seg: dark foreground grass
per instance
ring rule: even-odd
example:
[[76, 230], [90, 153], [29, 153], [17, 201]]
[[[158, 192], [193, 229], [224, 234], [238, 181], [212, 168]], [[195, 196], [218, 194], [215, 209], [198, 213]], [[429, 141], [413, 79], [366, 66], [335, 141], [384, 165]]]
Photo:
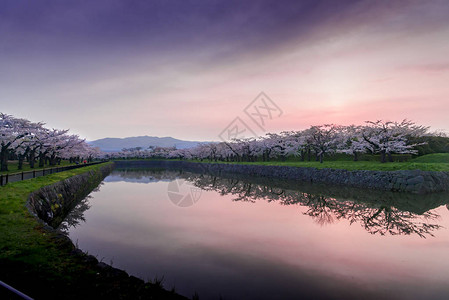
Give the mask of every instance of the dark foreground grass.
[[[364, 170], [385, 171], [408, 170], [439, 171], [449, 172], [449, 153], [442, 153], [438, 154], [431, 154], [422, 156], [407, 162], [391, 162], [383, 163], [375, 161], [348, 161], [344, 160], [338, 161], [325, 161], [322, 163], [315, 161], [280, 161], [258, 162], [216, 162], [220, 163], [249, 164], [256, 165], [279, 166], [308, 167], [321, 169], [326, 168], [352, 170]], [[211, 163], [216, 161], [211, 161], [205, 160], [201, 161], [195, 160], [195, 162]]]
[[[105, 164], [101, 164], [72, 170], [9, 184], [0, 188], [0, 280], [7, 283], [37, 299], [47, 299], [116, 298], [132, 298], [139, 299], [144, 295], [155, 294], [142, 291], [141, 283], [133, 287], [134, 282], [127, 280], [125, 285], [116, 279], [103, 278], [94, 265], [85, 262], [82, 257], [71, 255], [73, 248], [68, 246], [66, 240], [62, 239], [60, 235], [44, 229], [44, 225], [38, 222], [28, 211], [25, 206], [29, 194], [45, 186], [88, 171], [97, 171]], [[164, 290], [156, 287], [158, 299], [170, 299]], [[0, 287], [0, 298], [5, 300], [6, 291]], [[152, 286], [148, 283], [144, 289], [152, 290]], [[172, 295], [177, 299], [177, 295]]]

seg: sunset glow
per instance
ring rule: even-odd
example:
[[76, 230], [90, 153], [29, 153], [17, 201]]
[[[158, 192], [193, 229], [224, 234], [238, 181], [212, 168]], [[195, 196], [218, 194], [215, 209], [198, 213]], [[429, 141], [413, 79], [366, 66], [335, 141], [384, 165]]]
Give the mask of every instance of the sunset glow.
[[220, 133], [235, 117], [244, 115], [243, 109], [263, 90], [283, 111], [283, 115], [267, 124], [267, 131], [299, 130], [320, 123], [361, 124], [367, 120], [400, 120], [407, 118], [436, 130], [448, 131], [449, 91], [449, 5], [447, 1], [320, 1], [294, 1], [290, 3], [271, 1], [218, 1], [210, 2], [184, 1], [103, 1], [42, 4], [35, 1], [1, 1], [0, 6], [0, 111], [37, 121], [46, 121], [49, 127], [67, 128], [91, 140], [106, 137], [121, 137], [142, 135], [171, 136], [182, 139], [215, 141]]

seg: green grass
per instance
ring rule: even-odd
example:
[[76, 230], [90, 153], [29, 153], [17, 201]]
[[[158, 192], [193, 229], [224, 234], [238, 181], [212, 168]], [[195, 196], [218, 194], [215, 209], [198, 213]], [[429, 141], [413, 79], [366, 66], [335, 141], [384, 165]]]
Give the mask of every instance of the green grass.
[[[216, 162], [219, 163], [232, 163], [256, 165], [281, 166], [304, 167], [308, 167], [321, 169], [326, 168], [352, 170], [365, 170], [384, 171], [407, 170], [439, 171], [449, 172], [449, 153], [442, 153], [440, 154], [431, 154], [422, 156], [407, 162], [391, 162], [383, 163], [375, 161], [348, 161], [344, 160], [336, 161], [325, 161], [322, 163], [315, 161], [280, 161], [258, 162]], [[203, 163], [208, 163], [211, 161], [204, 160]], [[195, 162], [201, 162], [196, 160], [195, 160]]]
[[[0, 262], [5, 266], [14, 265], [10, 268], [14, 270], [18, 264], [20, 266], [25, 265], [28, 272], [33, 273], [33, 268], [37, 268], [39, 272], [47, 274], [55, 274], [52, 276], [60, 276], [65, 270], [80, 268], [64, 251], [61, 251], [60, 246], [54, 234], [44, 231], [42, 226], [28, 211], [25, 206], [29, 194], [34, 191], [40, 188], [79, 174], [92, 170], [97, 170], [105, 164], [97, 165], [66, 171], [10, 184], [0, 187]], [[8, 274], [3, 273], [4, 269], [9, 270], [7, 266], [0, 269], [1, 276], [8, 278]]]
[[[39, 167], [38, 168], [38, 163], [35, 164], [35, 168], [31, 169], [28, 163], [26, 162], [23, 163], [23, 168], [22, 170], [18, 170], [18, 161], [8, 161], [8, 171], [4, 171], [0, 172], [0, 174], [4, 174], [9, 173], [7, 174], [17, 173], [36, 170], [36, 171], [41, 170], [43, 169]], [[75, 163], [69, 163], [69, 161], [63, 160], [60, 165], [51, 166], [49, 165], [45, 165], [45, 169], [59, 167], [67, 166], [71, 165], [75, 165]]]
[[46, 234], [40, 231], [41, 227], [36, 221], [34, 217], [30, 215], [25, 206], [29, 194], [44, 186], [52, 184], [78, 174], [84, 173], [90, 170], [97, 170], [104, 164], [100, 164], [53, 174], [28, 180], [8, 184], [4, 186], [0, 187], [0, 259], [7, 258], [25, 258], [22, 255], [24, 251], [27, 253], [27, 260], [48, 255], [49, 246]]
[[424, 163], [449, 163], [449, 153], [433, 153], [435, 154], [430, 154], [418, 157], [413, 160], [413, 162]]

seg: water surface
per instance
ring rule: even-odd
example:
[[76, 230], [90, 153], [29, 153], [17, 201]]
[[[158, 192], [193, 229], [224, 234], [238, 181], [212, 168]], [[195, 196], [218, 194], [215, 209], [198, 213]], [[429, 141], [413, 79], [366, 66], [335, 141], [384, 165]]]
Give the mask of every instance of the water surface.
[[164, 278], [164, 286], [188, 297], [197, 292], [201, 299], [385, 299], [446, 299], [449, 294], [449, 212], [447, 206], [449, 198], [444, 194], [425, 196], [368, 191], [231, 176], [219, 177], [208, 174], [197, 174], [181, 171], [136, 169], [130, 170], [117, 170], [105, 179], [103, 184], [77, 207], [62, 226], [79, 247], [102, 260], [143, 279]]

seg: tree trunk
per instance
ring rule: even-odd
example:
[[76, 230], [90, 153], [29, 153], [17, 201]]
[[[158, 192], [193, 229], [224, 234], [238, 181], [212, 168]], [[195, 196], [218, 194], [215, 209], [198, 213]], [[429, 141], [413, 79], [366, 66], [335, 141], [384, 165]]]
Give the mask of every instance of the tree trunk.
[[383, 150], [381, 153], [381, 163], [385, 163], [386, 161], [386, 154]]
[[388, 160], [389, 162], [393, 162], [393, 158], [391, 154], [392, 153], [388, 153]]
[[0, 153], [0, 171], [8, 171], [7, 160], [8, 162], [8, 151], [6, 147], [2, 147]]
[[39, 156], [39, 167], [44, 167], [45, 161], [45, 155], [44, 153], [40, 153]]
[[25, 155], [23, 155], [19, 154], [18, 157], [18, 170], [22, 170], [23, 168], [23, 160], [24, 162]]
[[319, 156], [320, 163], [323, 163], [323, 158], [324, 154], [322, 152]]
[[30, 150], [29, 159], [30, 168], [34, 168], [35, 160], [35, 150]]
[[358, 153], [357, 152], [353, 152], [354, 157], [354, 161], [358, 161]]

